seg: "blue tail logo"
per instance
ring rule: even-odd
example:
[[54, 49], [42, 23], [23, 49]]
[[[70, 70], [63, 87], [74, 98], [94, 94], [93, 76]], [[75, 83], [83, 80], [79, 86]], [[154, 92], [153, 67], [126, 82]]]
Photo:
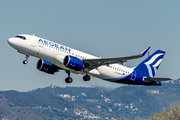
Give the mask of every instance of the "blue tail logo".
[[146, 76], [152, 78], [154, 77], [158, 69], [163, 58], [165, 54], [165, 52], [160, 50], [157, 50], [157, 51], [152, 54], [152, 55], [147, 58], [137, 66], [134, 70], [138, 72], [138, 73]]

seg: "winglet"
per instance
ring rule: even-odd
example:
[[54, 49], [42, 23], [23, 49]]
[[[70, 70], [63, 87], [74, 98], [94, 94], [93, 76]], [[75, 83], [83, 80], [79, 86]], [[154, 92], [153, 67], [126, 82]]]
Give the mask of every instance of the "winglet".
[[140, 55], [144, 56], [148, 51], [150, 48], [151, 47], [147, 47]]

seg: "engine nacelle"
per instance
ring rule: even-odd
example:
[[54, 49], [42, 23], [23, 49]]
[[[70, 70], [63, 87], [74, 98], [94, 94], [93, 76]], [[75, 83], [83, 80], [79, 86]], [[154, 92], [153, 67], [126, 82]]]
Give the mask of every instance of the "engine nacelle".
[[72, 69], [76, 70], [80, 70], [79, 71], [84, 68], [84, 62], [81, 60], [73, 56], [69, 55], [65, 56], [63, 63], [64, 65], [65, 66]]
[[45, 72], [49, 74], [55, 74], [53, 73], [58, 72], [58, 67], [53, 64], [50, 62], [40, 59], [39, 60], [37, 64], [37, 69], [41, 71]]

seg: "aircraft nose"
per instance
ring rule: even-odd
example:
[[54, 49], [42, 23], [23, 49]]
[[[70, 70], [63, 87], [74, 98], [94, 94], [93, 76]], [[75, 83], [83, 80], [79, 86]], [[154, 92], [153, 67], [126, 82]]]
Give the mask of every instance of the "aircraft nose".
[[11, 45], [12, 40], [10, 37], [7, 41], [9, 45], [10, 43]]
[[14, 38], [9, 38], [7, 41], [10, 46], [14, 46], [16, 44], [16, 40], [12, 39]]

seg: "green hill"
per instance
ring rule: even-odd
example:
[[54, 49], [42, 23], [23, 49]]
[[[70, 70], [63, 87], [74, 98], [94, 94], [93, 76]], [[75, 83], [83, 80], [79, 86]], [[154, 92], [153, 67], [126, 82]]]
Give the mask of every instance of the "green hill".
[[164, 83], [163, 86], [159, 86], [155, 87], [151, 86], [123, 86], [119, 88], [111, 90], [104, 88], [93, 88], [73, 87], [69, 87], [63, 88], [59, 87], [51, 88], [50, 87], [42, 88], [27, 92], [9, 91], [0, 91], [0, 117], [8, 119], [26, 119], [43, 120], [74, 119], [81, 119], [79, 118], [88, 119], [104, 119], [119, 118], [126, 119], [145, 118], [149, 118], [157, 113], [161, 115], [160, 111], [167, 110], [172, 104], [179, 103], [180, 99], [180, 84], [179, 80], [168, 83]]

